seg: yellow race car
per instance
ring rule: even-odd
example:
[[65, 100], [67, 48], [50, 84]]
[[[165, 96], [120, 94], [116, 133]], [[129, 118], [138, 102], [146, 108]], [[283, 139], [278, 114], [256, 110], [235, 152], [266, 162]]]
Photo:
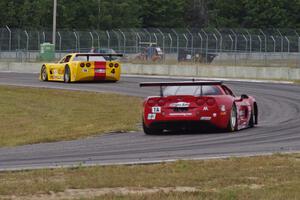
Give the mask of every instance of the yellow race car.
[[43, 81], [62, 81], [66, 83], [80, 81], [111, 81], [115, 82], [120, 80], [121, 66], [119, 62], [114, 58], [124, 56], [121, 54], [111, 54], [89, 53], [72, 53], [74, 54], [69, 54], [64, 57], [57, 63], [49, 63], [43, 64], [41, 68], [40, 79]]

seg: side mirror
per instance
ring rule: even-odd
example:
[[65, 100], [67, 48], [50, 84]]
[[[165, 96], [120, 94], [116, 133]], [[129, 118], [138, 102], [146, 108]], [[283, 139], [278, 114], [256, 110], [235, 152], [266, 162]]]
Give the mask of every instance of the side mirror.
[[248, 99], [250, 97], [248, 95], [244, 94], [242, 94], [241, 97], [241, 99]]

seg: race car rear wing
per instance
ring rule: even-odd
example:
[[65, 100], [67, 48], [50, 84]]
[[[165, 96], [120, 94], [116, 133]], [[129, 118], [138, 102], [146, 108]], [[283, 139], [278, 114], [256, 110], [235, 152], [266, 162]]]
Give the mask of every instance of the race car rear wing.
[[189, 86], [200, 85], [198, 86], [205, 85], [221, 85], [224, 83], [221, 81], [182, 81], [180, 82], [144, 82], [140, 83], [140, 87], [153, 87], [157, 86], [161, 87], [166, 86]]
[[123, 57], [123, 54], [115, 53], [77, 53], [76, 56], [110, 56]]
[[88, 57], [93, 56], [101, 56], [105, 58], [109, 58], [107, 59], [111, 61], [113, 57], [121, 57], [125, 56], [123, 54], [115, 53], [78, 53], [77, 52], [76, 57], [79, 56], [84, 56]]
[[[140, 83], [140, 87], [156, 87], [156, 86], [160, 87], [160, 96], [163, 97], [163, 86], [196, 86], [213, 85], [221, 85], [224, 83], [221, 81], [182, 81], [180, 82], [144, 82]], [[201, 96], [202, 94], [202, 86], [201, 88]]]

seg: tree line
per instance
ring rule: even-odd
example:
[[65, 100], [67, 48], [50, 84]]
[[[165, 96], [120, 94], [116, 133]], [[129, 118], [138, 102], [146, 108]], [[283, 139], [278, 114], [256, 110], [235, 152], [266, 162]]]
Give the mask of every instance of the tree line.
[[[183, 28], [187, 27], [200, 28], [210, 27], [225, 28], [296, 28], [300, 27], [300, 0], [75, 0], [57, 0], [58, 4], [57, 11], [57, 27], [60, 29], [103, 29], [130, 28], [157, 27], [164, 28]], [[0, 27], [7, 25], [14, 28], [52, 28], [52, 22], [53, 0], [0, 0]]]

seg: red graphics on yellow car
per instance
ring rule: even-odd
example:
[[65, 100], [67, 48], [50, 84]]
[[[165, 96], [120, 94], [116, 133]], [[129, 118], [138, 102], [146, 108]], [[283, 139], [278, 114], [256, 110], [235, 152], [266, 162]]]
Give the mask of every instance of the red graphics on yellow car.
[[110, 54], [88, 53], [72, 53], [74, 54], [69, 54], [64, 57], [57, 63], [47, 63], [43, 64], [41, 70], [40, 79], [44, 81], [62, 81], [67, 83], [71, 82], [82, 81], [113, 81], [115, 82], [120, 80], [121, 67], [120, 63], [113, 58], [124, 56], [121, 54]]

